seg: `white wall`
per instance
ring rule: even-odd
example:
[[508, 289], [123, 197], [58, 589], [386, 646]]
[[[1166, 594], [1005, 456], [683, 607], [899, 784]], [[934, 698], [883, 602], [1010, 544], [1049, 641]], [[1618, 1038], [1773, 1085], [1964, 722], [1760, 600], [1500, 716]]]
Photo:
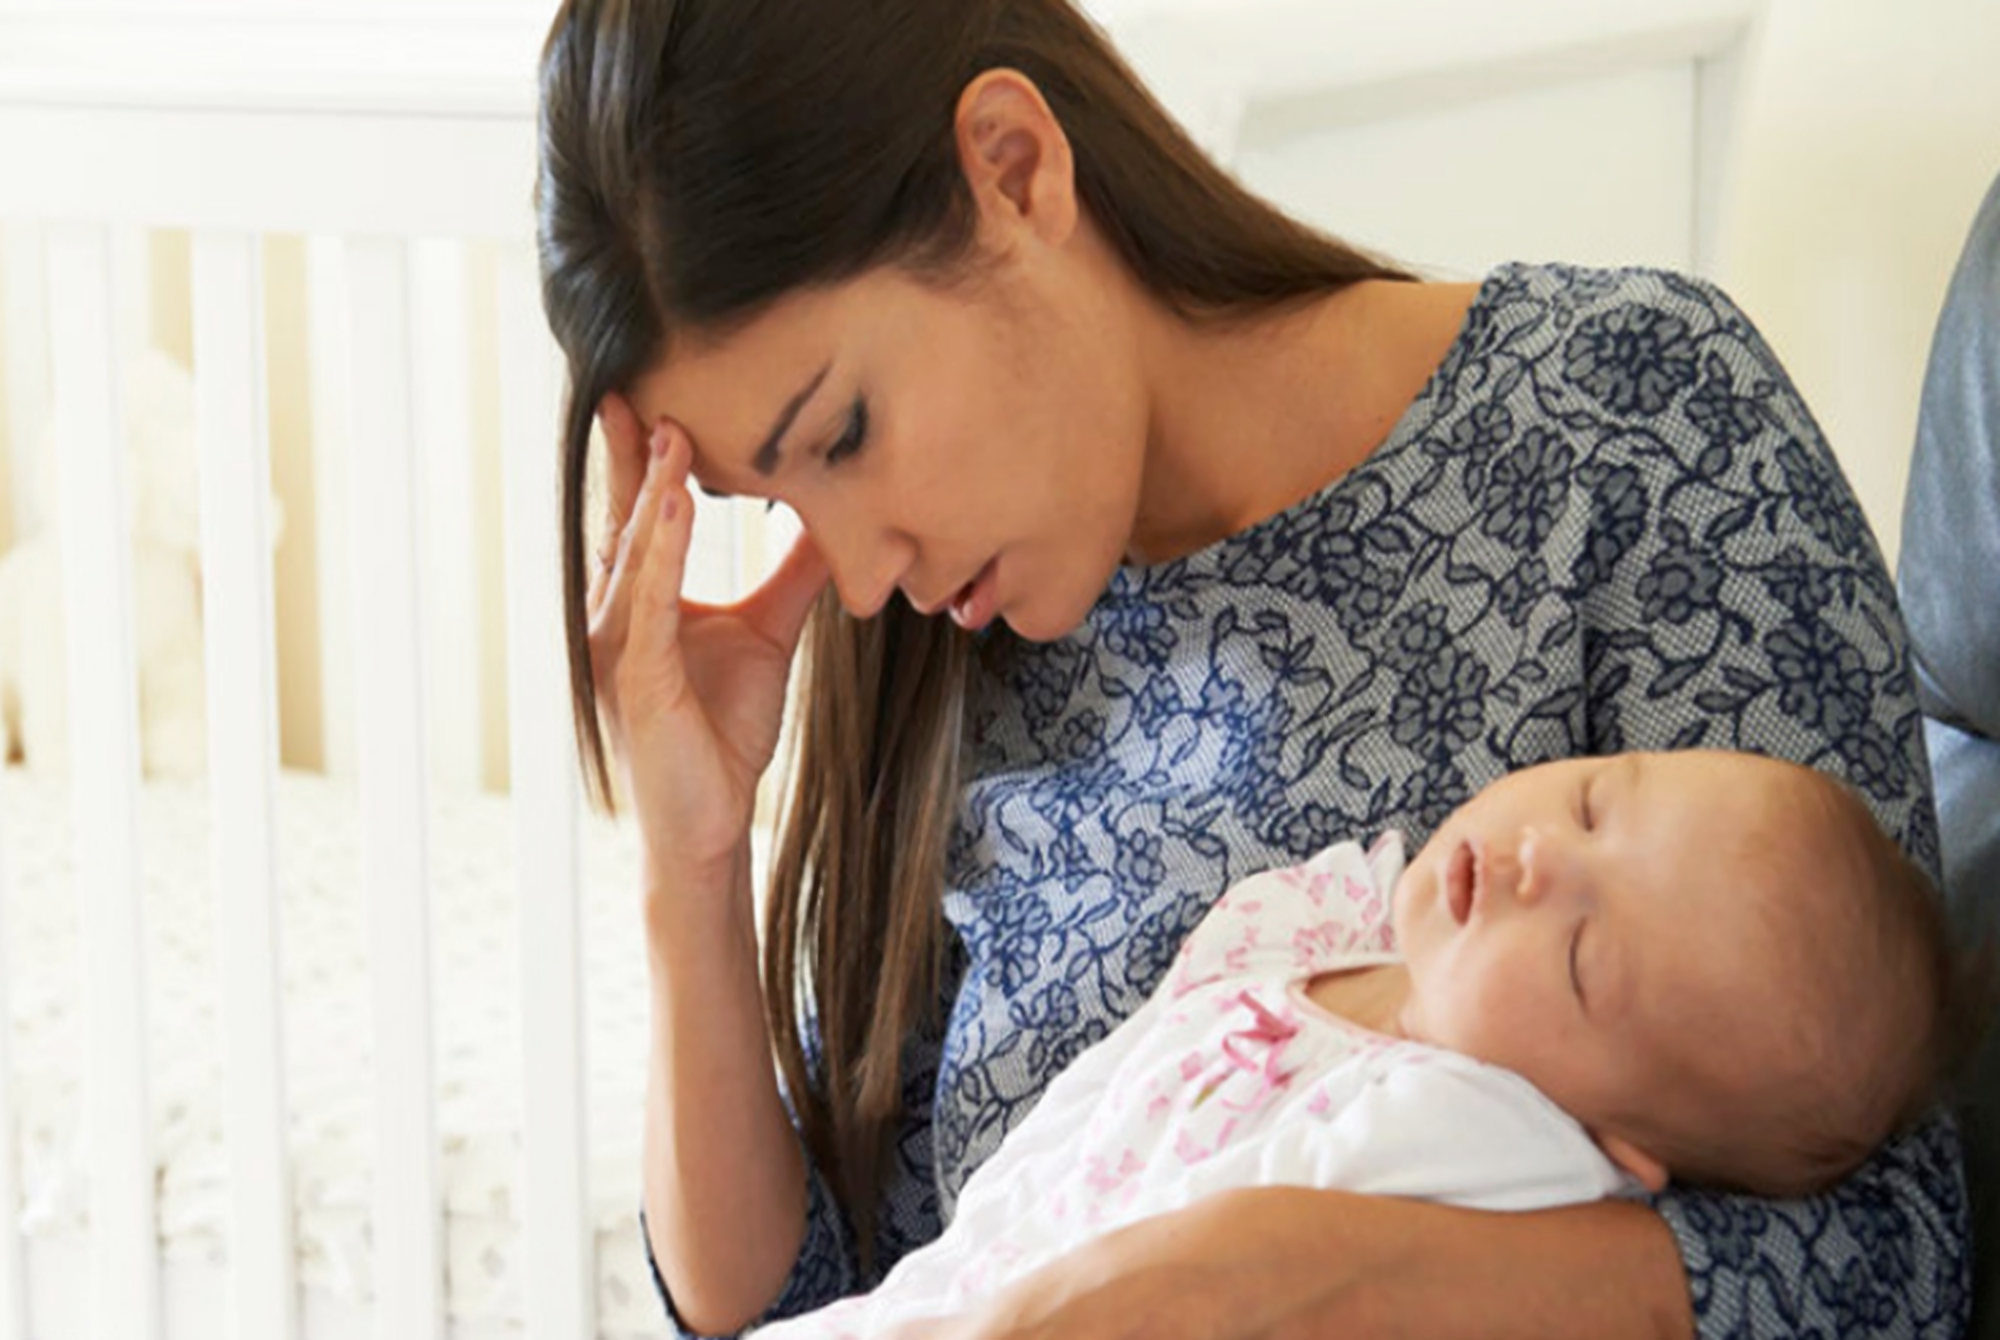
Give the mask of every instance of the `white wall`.
[[1773, 0], [1748, 86], [1718, 274], [1778, 350], [1826, 430], [1892, 561], [1899, 547], [1901, 505], [1928, 346], [1946, 286], [1978, 202], [2000, 170], [2000, 4], [1992, 0]]
[[[1618, 205], [1641, 186], [1658, 209], [1667, 184], [1601, 152], [1571, 160], [1507, 200], [1561, 198], [1549, 222], [1510, 216], [1487, 228], [1439, 217], [1464, 154], [1424, 148], [1426, 128], [1505, 117], [1541, 122], [1537, 144], [1600, 146], [1625, 134], [1590, 111], [1550, 132], [1564, 99], [1592, 108], [1643, 97], [1633, 72], [1697, 69], [1695, 267], [1724, 284], [1763, 330], [1813, 406], [1893, 563], [1925, 358], [1942, 295], [1978, 199], [2000, 169], [2000, 0], [1403, 0], [1390, 12], [1369, 0], [1090, 0], [1206, 143], [1233, 146], [1246, 180], [1336, 233], [1353, 233], [1414, 264], [1462, 270], [1465, 257], [1657, 260], [1671, 254], [1668, 235], [1650, 241], [1619, 220]], [[1494, 200], [1496, 167], [1472, 164], [1461, 199]], [[1269, 144], [1274, 101], [1294, 134]], [[1399, 159], [1410, 155], [1423, 169], [1398, 183]], [[1647, 142], [1668, 142], [1655, 111]], [[1336, 180], [1358, 170], [1367, 186]]]

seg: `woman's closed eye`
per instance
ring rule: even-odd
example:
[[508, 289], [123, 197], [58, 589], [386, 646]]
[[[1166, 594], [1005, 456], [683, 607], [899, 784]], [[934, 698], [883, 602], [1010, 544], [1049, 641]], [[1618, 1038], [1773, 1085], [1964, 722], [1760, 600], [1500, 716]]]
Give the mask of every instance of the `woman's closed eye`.
[[866, 442], [869, 420], [868, 409], [865, 401], [857, 397], [850, 409], [846, 428], [841, 437], [825, 453], [825, 464], [829, 467], [835, 466], [857, 454]]

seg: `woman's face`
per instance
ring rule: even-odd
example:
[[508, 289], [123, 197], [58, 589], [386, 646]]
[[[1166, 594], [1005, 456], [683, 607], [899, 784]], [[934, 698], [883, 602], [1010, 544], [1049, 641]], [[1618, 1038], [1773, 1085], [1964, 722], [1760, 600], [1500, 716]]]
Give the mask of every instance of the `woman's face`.
[[674, 347], [632, 390], [633, 408], [645, 425], [670, 417], [692, 437], [695, 479], [707, 492], [773, 499], [793, 509], [829, 564], [844, 607], [858, 617], [872, 616], [899, 593], [921, 612], [948, 614], [970, 628], [1001, 618], [1027, 639], [1049, 640], [1074, 629], [1101, 593], [1132, 534], [1148, 425], [1135, 348], [1101, 258], [1029, 245], [972, 283], [949, 289], [924, 284], [889, 266], [835, 287], [790, 296], [726, 339]]

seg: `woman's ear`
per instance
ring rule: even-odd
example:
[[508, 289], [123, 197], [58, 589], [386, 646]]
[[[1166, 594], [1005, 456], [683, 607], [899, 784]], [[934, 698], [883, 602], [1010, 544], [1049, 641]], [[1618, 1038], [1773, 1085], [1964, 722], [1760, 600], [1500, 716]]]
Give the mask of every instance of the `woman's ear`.
[[1658, 1193], [1664, 1190], [1669, 1180], [1668, 1170], [1658, 1159], [1622, 1137], [1602, 1132], [1594, 1132], [1594, 1138], [1607, 1157], [1641, 1183], [1649, 1192]]
[[1073, 162], [1069, 140], [1033, 80], [1013, 69], [991, 69], [980, 74], [963, 90], [954, 119], [961, 166], [980, 214], [982, 231], [992, 229], [1001, 243], [1024, 227], [1045, 244], [1059, 246], [1068, 240], [1078, 221]]

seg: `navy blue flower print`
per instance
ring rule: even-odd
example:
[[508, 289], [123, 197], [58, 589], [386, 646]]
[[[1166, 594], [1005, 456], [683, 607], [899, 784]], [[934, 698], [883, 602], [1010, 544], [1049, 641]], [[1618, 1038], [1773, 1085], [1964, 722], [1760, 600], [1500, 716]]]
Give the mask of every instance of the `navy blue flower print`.
[[1866, 1217], [1857, 1227], [1857, 1240], [1872, 1275], [1877, 1282], [1890, 1288], [1899, 1288], [1914, 1278], [1915, 1270], [1912, 1242], [1915, 1236], [1906, 1211], [1900, 1205], [1886, 1205], [1880, 1215]]
[[1339, 840], [1347, 826], [1347, 816], [1321, 803], [1315, 801], [1284, 810], [1272, 836], [1275, 844], [1286, 850], [1305, 852], [1317, 851]]
[[1496, 586], [1496, 603], [1501, 614], [1510, 624], [1521, 625], [1531, 611], [1550, 590], [1549, 567], [1539, 555], [1532, 555], [1509, 569]]
[[1121, 837], [1115, 870], [1121, 882], [1143, 889], [1156, 888], [1165, 878], [1167, 871], [1162, 857], [1163, 839], [1158, 834], [1141, 831], [1126, 833]]
[[1433, 602], [1423, 602], [1411, 606], [1394, 620], [1379, 652], [1384, 664], [1400, 672], [1418, 671], [1442, 652], [1448, 640], [1447, 611], [1443, 605]]
[[1574, 456], [1555, 431], [1538, 427], [1525, 432], [1519, 445], [1496, 460], [1487, 479], [1484, 497], [1486, 514], [1482, 526], [1485, 533], [1514, 549], [1531, 549], [1541, 546], [1562, 513]]
[[1390, 565], [1371, 562], [1363, 566], [1350, 581], [1341, 585], [1332, 592], [1332, 608], [1343, 630], [1354, 636], [1373, 625], [1388, 613], [1403, 586], [1398, 570]]
[[1029, 888], [1017, 882], [1007, 885], [991, 905], [992, 920], [986, 934], [981, 937], [981, 946], [998, 966], [1000, 990], [1010, 997], [1017, 995], [1034, 979], [1054, 942], [1060, 939], [1053, 910]]
[[1812, 1292], [1832, 1310], [1835, 1334], [1842, 1336], [1882, 1334], [1895, 1319], [1899, 1309], [1896, 1296], [1871, 1275], [1866, 1264], [1858, 1259], [1850, 1259], [1837, 1270], [1816, 1267], [1809, 1278]]
[[1177, 642], [1177, 634], [1168, 622], [1169, 612], [1159, 605], [1140, 601], [1106, 602], [1105, 617], [1099, 628], [1105, 648], [1112, 653], [1142, 665], [1162, 665], [1171, 654]]
[[1463, 771], [1448, 754], [1436, 750], [1425, 761], [1423, 765], [1406, 778], [1395, 799], [1395, 808], [1407, 816], [1413, 833], [1433, 832], [1459, 804], [1472, 787]]
[[1422, 753], [1454, 754], [1478, 740], [1485, 718], [1481, 703], [1490, 674], [1488, 667], [1474, 656], [1456, 647], [1446, 647], [1434, 659], [1404, 676], [1391, 708], [1391, 738], [1402, 747]]
[[1772, 630], [1763, 641], [1778, 683], [1780, 708], [1801, 724], [1836, 738], [1857, 732], [1873, 717], [1873, 678], [1860, 650], [1824, 623], [1816, 622], [1806, 626], [1788, 624]]
[[1771, 1217], [1762, 1202], [1750, 1198], [1727, 1196], [1689, 1197], [1680, 1207], [1688, 1227], [1701, 1238], [1714, 1265], [1725, 1270], [1738, 1270], [1750, 1265], [1757, 1259], [1759, 1242], [1771, 1229]]
[[1134, 728], [1149, 738], [1162, 738], [1169, 723], [1185, 715], [1187, 711], [1177, 684], [1166, 676], [1155, 674], [1149, 676], [1133, 704], [1131, 721]]
[[1073, 693], [1078, 687], [1084, 664], [1082, 651], [1072, 647], [1059, 646], [1051, 649], [1050, 655], [1019, 659], [1015, 672], [1015, 688], [1029, 722], [1044, 723], [1058, 719]]
[[1705, 478], [1716, 478], [1727, 472], [1734, 459], [1734, 449], [1752, 441], [1767, 428], [1767, 420], [1757, 400], [1737, 394], [1728, 365], [1717, 355], [1710, 355], [1704, 362], [1703, 378], [1688, 398], [1686, 411], [1689, 419], [1708, 441], [1708, 446], [1696, 458], [1695, 471]]
[[1778, 449], [1776, 456], [1786, 483], [1788, 503], [1815, 536], [1840, 553], [1853, 553], [1860, 547], [1864, 533], [1863, 524], [1855, 508], [1844, 496], [1826, 463], [1809, 460], [1797, 442], [1787, 442]]
[[1030, 1039], [1026, 1062], [1039, 1073], [1052, 1074], [1064, 1068], [1076, 1055], [1110, 1031], [1108, 1022], [1100, 1018], [1084, 1020], [1077, 992], [1071, 983], [1059, 979], [1046, 981], [1025, 1000], [1010, 1004], [1009, 1015], [1014, 1026]]
[[1216, 779], [1217, 787], [1243, 815], [1255, 815], [1273, 809], [1283, 788], [1283, 732], [1275, 728], [1276, 722], [1289, 720], [1290, 710], [1279, 702], [1249, 714], [1229, 736], [1220, 756]]
[[1835, 745], [1836, 751], [1846, 764], [1849, 778], [1857, 785], [1874, 790], [1884, 790], [1908, 785], [1909, 765], [1906, 756], [1887, 731], [1871, 720], [1852, 735], [1841, 739]]
[[1762, 583], [1775, 601], [1802, 622], [1814, 617], [1835, 600], [1837, 575], [1811, 561], [1798, 545], [1787, 545], [1760, 575]]
[[1200, 900], [1193, 900], [1186, 903], [1165, 908], [1154, 914], [1136, 919], [1125, 941], [1125, 974], [1135, 980], [1150, 981], [1162, 976], [1184, 940], [1198, 922], [1207, 905]]
[[1661, 526], [1666, 546], [1657, 552], [1638, 583], [1637, 592], [1643, 604], [1642, 615], [1648, 621], [1684, 625], [1698, 613], [1710, 612], [1722, 585], [1723, 570], [1708, 552], [1689, 548], [1686, 527], [1672, 521]]
[[1064, 722], [1058, 748], [1061, 756], [1075, 762], [1085, 762], [1102, 756], [1105, 751], [1104, 715], [1100, 712], [1088, 711], [1070, 718]]
[[1674, 397], [1692, 385], [1696, 374], [1696, 350], [1687, 321], [1654, 309], [1638, 306], [1618, 306], [1582, 322], [1564, 346], [1565, 373], [1580, 388], [1615, 416], [1659, 416]]
[[1483, 462], [1497, 458], [1513, 437], [1513, 415], [1504, 403], [1481, 403], [1474, 406], [1441, 440], [1449, 444], [1448, 454]]
[[1592, 500], [1591, 523], [1585, 552], [1577, 560], [1573, 583], [1579, 587], [1592, 587], [1609, 580], [1620, 562], [1646, 531], [1650, 507], [1648, 493], [1636, 469], [1625, 465], [1611, 466], [1593, 462], [1577, 467], [1577, 481]]

